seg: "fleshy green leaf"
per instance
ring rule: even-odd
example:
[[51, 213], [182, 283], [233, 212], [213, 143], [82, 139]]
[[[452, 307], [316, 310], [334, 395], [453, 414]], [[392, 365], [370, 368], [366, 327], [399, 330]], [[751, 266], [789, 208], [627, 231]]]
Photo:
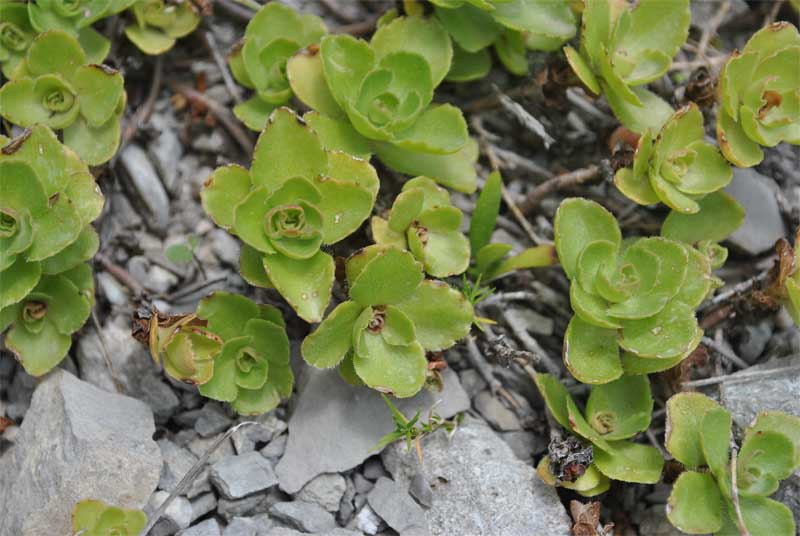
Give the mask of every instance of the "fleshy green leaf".
[[353, 301], [348, 301], [340, 304], [329, 314], [316, 330], [305, 338], [302, 345], [302, 354], [306, 362], [318, 368], [330, 368], [340, 363], [352, 348], [352, 332], [355, 321], [362, 312], [363, 307]]
[[468, 334], [474, 317], [472, 306], [462, 293], [439, 281], [426, 280], [401, 301], [394, 304], [413, 321], [416, 328], [416, 338], [426, 350], [431, 351], [441, 350], [449, 347]]
[[460, 150], [468, 142], [468, 135], [466, 123], [460, 109], [448, 104], [434, 105], [427, 108], [409, 128], [397, 133], [393, 141], [399, 148], [427, 153], [442, 154], [451, 154]]
[[610, 382], [620, 377], [623, 372], [620, 360], [620, 352], [617, 340], [617, 334], [616, 330], [597, 327], [586, 322], [576, 315], [572, 317], [564, 337], [563, 359], [566, 366], [570, 372], [575, 378], [584, 383], [599, 384]]
[[716, 478], [720, 479], [724, 478], [729, 459], [729, 451], [732, 435], [732, 421], [730, 413], [722, 408], [715, 408], [707, 410], [701, 422], [701, 444], [703, 455], [707, 464]]
[[33, 376], [40, 376], [50, 371], [61, 362], [66, 355], [71, 343], [71, 336], [59, 333], [51, 321], [44, 320], [41, 331], [33, 334], [20, 324], [15, 325], [7, 334], [5, 340], [6, 346], [17, 356], [26, 372]]
[[251, 188], [250, 173], [244, 168], [235, 164], [230, 164], [216, 169], [206, 181], [201, 192], [201, 201], [205, 210], [217, 225], [227, 229], [233, 226], [234, 220], [234, 209], [246, 196]]
[[75, 151], [86, 164], [94, 166], [102, 164], [110, 160], [116, 152], [119, 146], [121, 131], [119, 116], [114, 114], [104, 125], [93, 127], [80, 117], [68, 127], [64, 129], [64, 143], [71, 149]]
[[333, 257], [319, 250], [315, 255], [308, 259], [296, 260], [278, 254], [266, 255], [263, 261], [266, 272], [273, 285], [301, 318], [307, 322], [320, 322], [329, 302], [335, 274], [335, 269]]
[[234, 115], [251, 130], [261, 132], [266, 126], [271, 113], [275, 110], [276, 106], [266, 101], [256, 94], [250, 98], [240, 103], [236, 104], [233, 108]]
[[302, 50], [296, 54], [287, 62], [286, 73], [290, 84], [296, 96], [307, 106], [323, 115], [338, 119], [346, 117], [344, 112], [338, 104], [328, 87], [323, 70], [323, 63], [318, 50], [316, 51]]
[[[305, 114], [303, 118], [318, 135], [321, 143], [324, 148], [331, 151], [341, 151], [360, 159], [369, 160], [371, 153], [369, 141], [356, 131], [347, 120], [340, 120], [312, 111]], [[329, 155], [329, 160], [333, 161], [335, 155]]]
[[647, 356], [655, 358], [670, 358], [689, 351], [696, 337], [696, 333], [699, 329], [693, 309], [687, 305], [673, 300], [659, 313], [650, 317], [637, 320], [621, 320], [622, 328], [619, 343], [622, 348], [639, 356]]
[[491, 45], [500, 35], [502, 28], [494, 22], [494, 19], [490, 13], [468, 3], [466, 3], [455, 9], [434, 5], [435, 15], [453, 39], [455, 47], [469, 53], [475, 53]]
[[691, 469], [707, 464], [705, 458], [702, 447], [702, 424], [705, 414], [711, 410], [721, 409], [721, 405], [700, 393], [684, 392], [672, 396], [667, 402], [667, 420], [665, 446], [668, 452], [679, 461]]
[[452, 46], [449, 36], [438, 20], [431, 18], [424, 18], [416, 16], [408, 16], [397, 18], [379, 28], [373, 36], [370, 44], [378, 60], [398, 51], [410, 52], [421, 55], [430, 66], [432, 80], [434, 87], [439, 85], [449, 70], [452, 57]]
[[723, 500], [716, 482], [710, 474], [687, 471], [680, 475], [674, 485], [667, 504], [667, 516], [671, 524], [686, 534], [702, 534], [713, 533], [722, 528]]
[[610, 442], [611, 449], [599, 449], [595, 451], [594, 462], [600, 471], [611, 479], [637, 483], [654, 484], [660, 480], [664, 462], [662, 455], [655, 447], [626, 441]]
[[482, 49], [475, 52], [468, 52], [463, 49], [455, 42], [453, 45], [453, 57], [450, 69], [445, 80], [452, 82], [465, 82], [482, 79], [490, 72], [492, 63], [491, 56], [488, 49]]
[[495, 226], [500, 207], [501, 197], [501, 191], [503, 186], [502, 177], [499, 171], [493, 171], [489, 176], [477, 201], [470, 222], [469, 236], [471, 249], [474, 256], [482, 248], [490, 243]]
[[593, 386], [586, 404], [586, 418], [593, 427], [607, 439], [611, 440], [626, 439], [646, 430], [649, 426], [653, 405], [649, 381], [646, 376], [623, 376], [609, 383]]
[[23, 299], [37, 284], [41, 276], [41, 263], [37, 262], [29, 262], [22, 257], [18, 257], [13, 265], [9, 268], [1, 273], [0, 282], [0, 310]]
[[364, 267], [360, 274], [351, 282], [350, 293], [351, 298], [363, 306], [395, 304], [410, 296], [423, 280], [422, 268], [412, 255], [398, 249], [389, 247], [380, 250]]
[[658, 131], [665, 122], [669, 119], [673, 112], [672, 107], [657, 95], [642, 87], [630, 88], [641, 102], [641, 106], [631, 104], [612, 90], [606, 84], [601, 83], [603, 93], [616, 117], [627, 127], [636, 133], [642, 133], [647, 130]]
[[716, 242], [722, 241], [737, 229], [744, 222], [744, 209], [733, 197], [725, 192], [719, 191], [708, 195], [698, 201], [700, 212], [693, 214], [685, 214], [675, 211], [670, 212], [662, 226], [661, 233], [664, 237], [692, 244], [705, 240]]
[[208, 329], [219, 336], [225, 341], [232, 339], [243, 333], [244, 327], [248, 320], [258, 315], [258, 308], [255, 303], [243, 296], [226, 292], [218, 291], [200, 301], [196, 313], [200, 318], [208, 320]]
[[266, 273], [263, 262], [263, 258], [264, 254], [253, 248], [243, 243], [240, 250], [239, 265], [240, 273], [245, 281], [254, 286], [265, 288], [274, 288]]
[[88, 124], [94, 127], [99, 127], [110, 120], [124, 91], [122, 75], [117, 71], [102, 65], [86, 65], [78, 68], [75, 72], [73, 82], [77, 91], [81, 114], [87, 120]]
[[445, 155], [440, 155], [409, 150], [390, 143], [381, 142], [375, 143], [374, 148], [379, 159], [390, 168], [403, 173], [416, 176], [420, 175], [429, 177], [445, 186], [461, 192], [468, 193], [474, 192], [477, 186], [477, 177], [475, 169], [475, 164], [478, 154], [477, 142], [470, 138], [461, 149], [454, 153]]
[[571, 429], [567, 407], [567, 400], [571, 398], [567, 390], [561, 382], [554, 376], [550, 374], [537, 373], [534, 378], [536, 385], [550, 412], [557, 422], [566, 429]]
[[411, 397], [418, 392], [424, 384], [427, 368], [427, 362], [422, 346], [416, 342], [406, 346], [392, 346], [386, 343], [381, 336], [369, 334], [369, 338], [374, 344], [369, 344], [369, 356], [354, 355], [353, 360], [355, 371], [367, 386], [382, 392], [388, 392], [399, 398]]
[[588, 244], [597, 240], [607, 240], [619, 246], [621, 242], [621, 234], [616, 220], [613, 215], [597, 203], [580, 198], [570, 198], [563, 201], [556, 212], [554, 227], [555, 243], [558, 254], [559, 260], [567, 275], [571, 279], [575, 277], [577, 263], [579, 255]]

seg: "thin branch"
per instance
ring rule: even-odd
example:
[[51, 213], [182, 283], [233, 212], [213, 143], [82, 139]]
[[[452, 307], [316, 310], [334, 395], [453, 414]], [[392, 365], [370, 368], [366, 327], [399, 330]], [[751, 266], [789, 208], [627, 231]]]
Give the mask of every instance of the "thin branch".
[[504, 389], [498, 379], [494, 377], [491, 365], [488, 363], [478, 347], [473, 336], [469, 335], [466, 340], [467, 352], [467, 356], [468, 360], [473, 367], [487, 383], [492, 394], [497, 394], [499, 391]]
[[[479, 98], [469, 103], [462, 107], [463, 112], [469, 114], [477, 112], [495, 109], [501, 106], [500, 100], [498, 94], [493, 94], [488, 96]], [[536, 95], [541, 93], [541, 89], [534, 83], [529, 83], [506, 91], [505, 95], [511, 98], [527, 97]]]
[[728, 350], [723, 346], [712, 339], [704, 336], [701, 340], [702, 344], [714, 351], [717, 354], [740, 369], [746, 369], [750, 366], [738, 356]]
[[247, 154], [251, 154], [253, 150], [254, 145], [248, 133], [243, 130], [238, 121], [228, 110], [227, 107], [220, 104], [203, 93], [187, 86], [175, 84], [171, 87], [176, 93], [180, 93], [190, 101], [198, 104], [206, 109], [218, 119], [243, 150]]
[[242, 102], [242, 97], [238, 87], [234, 81], [227, 64], [221, 52], [218, 44], [212, 30], [208, 29], [203, 32], [203, 36], [215, 62], [222, 75], [223, 81], [228, 93], [237, 104]]
[[128, 288], [134, 296], [131, 296], [135, 299], [140, 298], [144, 293], [144, 289], [141, 283], [140, 283], [126, 270], [112, 261], [103, 253], [97, 253], [95, 256], [95, 260], [100, 263], [102, 267], [116, 279]]
[[544, 125], [521, 105], [506, 95], [495, 85], [492, 86], [497, 95], [500, 103], [503, 108], [514, 116], [521, 125], [542, 139], [546, 150], [556, 141], [545, 129]]
[[348, 34], [355, 36], [360, 36], [372, 33], [375, 29], [379, 16], [380, 15], [374, 15], [365, 20], [345, 25], [340, 26], [333, 29], [333, 33]]
[[717, 10], [713, 17], [710, 19], [708, 24], [704, 27], [697, 49], [696, 54], [698, 58], [706, 58], [705, 52], [712, 38], [716, 35], [717, 31], [731, 7], [731, 3], [730, 0], [726, 0]]
[[94, 309], [91, 312], [91, 318], [100, 343], [102, 353], [111, 378], [117, 392], [120, 393], [124, 393], [123, 386], [115, 370], [106, 341]]
[[586, 168], [579, 169], [568, 173], [556, 176], [542, 183], [529, 193], [519, 207], [523, 215], [532, 211], [541, 201], [545, 197], [551, 193], [563, 189], [577, 186], [594, 179], [600, 175], [601, 169], [599, 165], [591, 165]]
[[221, 8], [225, 12], [232, 17], [243, 22], [249, 22], [255, 14], [255, 11], [251, 10], [250, 8], [244, 7], [232, 0], [215, 0], [214, 5]]
[[795, 371], [800, 371], [800, 364], [796, 364], [787, 366], [765, 370], [750, 370], [742, 371], [732, 374], [691, 381], [683, 383], [683, 387], [692, 388], [701, 387], [725, 383], [737, 383], [744, 382], [776, 376]]
[[751, 290], [756, 283], [760, 283], [766, 280], [770, 271], [768, 270], [735, 285], [729, 289], [716, 295], [710, 300], [700, 305], [696, 311], [702, 312], [724, 303]]
[[137, 131], [141, 126], [148, 121], [153, 112], [154, 106], [161, 88], [163, 76], [163, 55], [159, 55], [156, 59], [153, 69], [151, 85], [146, 100], [137, 110], [125, 127], [122, 133], [119, 147], [109, 166], [113, 167], [125, 148], [130, 142]]

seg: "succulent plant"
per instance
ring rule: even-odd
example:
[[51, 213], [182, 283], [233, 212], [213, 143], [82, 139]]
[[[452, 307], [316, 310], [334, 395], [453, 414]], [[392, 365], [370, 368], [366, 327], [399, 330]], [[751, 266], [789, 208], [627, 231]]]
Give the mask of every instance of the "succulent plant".
[[149, 346], [152, 358], [157, 364], [163, 362], [165, 372], [174, 379], [189, 384], [201, 385], [209, 381], [214, 373], [215, 360], [219, 354], [223, 344], [222, 338], [206, 327], [207, 323], [195, 314], [187, 314], [162, 319], [157, 315], [152, 315], [154, 321], [149, 330]]
[[263, 129], [269, 116], [273, 109], [288, 102], [293, 93], [287, 78], [286, 61], [299, 50], [307, 46], [318, 42], [327, 31], [325, 24], [319, 17], [309, 14], [298, 14], [292, 9], [280, 3], [272, 2], [261, 8], [248, 24], [242, 41], [237, 44], [229, 57], [229, 62], [233, 75], [237, 82], [247, 88], [254, 90], [254, 95], [246, 101], [234, 107], [234, 113], [248, 128], [258, 131]]
[[306, 362], [318, 368], [339, 367], [340, 374], [351, 383], [361, 384], [398, 397], [408, 397], [417, 393], [425, 383], [428, 369], [425, 352], [447, 349], [468, 333], [474, 316], [471, 305], [462, 294], [440, 281], [424, 280], [422, 265], [408, 252], [388, 245], [372, 245], [356, 252], [347, 260], [346, 269], [350, 299], [338, 305], [302, 344], [302, 353]]
[[588, 90], [595, 94], [603, 94], [617, 117], [623, 124], [635, 132], [642, 133], [646, 130], [657, 131], [673, 112], [670, 105], [642, 86], [659, 78], [667, 72], [676, 53], [687, 38], [690, 21], [689, 0], [664, 1], [658, 0], [641, 0], [632, 9], [626, 0], [585, 0], [582, 21], [580, 52], [567, 45], [564, 50], [572, 69]]
[[111, 158], [119, 145], [120, 133], [120, 120], [126, 100], [122, 77], [119, 72], [104, 65], [90, 64], [78, 41], [68, 33], [60, 30], [51, 30], [39, 35], [30, 46], [24, 59], [17, 67], [14, 79], [0, 87], [0, 115], [15, 124], [25, 127], [41, 124], [56, 130], [63, 130], [64, 143], [90, 165], [102, 164]]
[[397, 195], [387, 220], [375, 215], [370, 222], [375, 243], [396, 246], [410, 251], [418, 261], [422, 263], [426, 273], [434, 277], [442, 278], [463, 273], [469, 265], [470, 253], [468, 240], [460, 231], [462, 216], [461, 211], [450, 203], [450, 197], [447, 191], [427, 177], [417, 177], [406, 182], [403, 186], [401, 194]]
[[74, 533], [83, 536], [138, 536], [148, 522], [144, 512], [137, 510], [127, 510], [108, 505], [98, 500], [84, 500], [77, 503], [72, 514], [72, 528]]
[[88, 317], [93, 301], [93, 281], [90, 267], [84, 263], [92, 257], [98, 248], [99, 240], [89, 223], [99, 216], [103, 206], [103, 199], [89, 170], [72, 151], [60, 144], [53, 132], [39, 124], [12, 141], [0, 136], [0, 272], [0, 333], [11, 327], [5, 339], [6, 346], [14, 352], [28, 373], [38, 376], [48, 372], [62, 360], [70, 346], [70, 335], [79, 329]]
[[773, 147], [783, 141], [796, 145], [800, 144], [800, 116], [798, 116], [800, 76], [797, 66], [800, 61], [800, 36], [796, 27], [787, 22], [776, 22], [755, 33], [741, 52], [734, 52], [720, 73], [718, 88], [719, 110], [717, 116], [717, 138], [722, 152], [731, 162], [740, 167], [749, 167], [760, 163], [763, 158], [762, 146]]
[[24, 57], [37, 32], [29, 22], [26, 4], [18, 2], [1, 2], [0, 7], [0, 64], [3, 74], [6, 78], [11, 79], [15, 68]]
[[143, 53], [151, 55], [159, 55], [171, 49], [179, 38], [185, 37], [196, 29], [200, 22], [201, 18], [196, 8], [190, 0], [167, 1], [163, 0], [135, 0], [130, 8], [134, 18], [134, 24], [128, 24], [125, 29], [125, 34]]
[[698, 250], [678, 241], [657, 237], [622, 240], [619, 227], [613, 216], [597, 203], [579, 198], [571, 198], [562, 202], [556, 214], [554, 226], [556, 248], [560, 262], [570, 281], [570, 301], [575, 313], [565, 333], [563, 357], [566, 367], [580, 381], [586, 383], [607, 383], [624, 374], [641, 374], [670, 369], [695, 349], [703, 335], [695, 316], [695, 310], [717, 283], [711, 272], [711, 260]]
[[606, 384], [592, 386], [583, 414], [564, 386], [551, 374], [536, 374], [535, 383], [554, 419], [566, 429], [592, 446], [593, 461], [582, 474], [579, 470], [572, 480], [558, 480], [551, 467], [551, 460], [549, 456], [542, 457], [536, 471], [545, 483], [571, 489], [585, 496], [594, 496], [607, 490], [610, 484], [609, 479], [641, 483], [655, 483], [659, 481], [664, 461], [659, 451], [654, 447], [629, 441], [636, 435], [649, 427], [653, 405], [649, 381], [646, 376], [625, 376]]
[[479, 79], [488, 74], [491, 64], [489, 48], [493, 46], [501, 62], [513, 74], [523, 76], [528, 74], [526, 49], [554, 51], [576, 34], [575, 17], [566, 0], [482, 0], [477, 2], [462, 0], [432, 0], [435, 15], [451, 36], [454, 50], [453, 63], [447, 75], [447, 80], [459, 82]]
[[378, 175], [368, 162], [343, 152], [323, 149], [317, 132], [287, 108], [279, 108], [273, 112], [256, 146], [251, 169], [230, 165], [218, 168], [206, 183], [201, 195], [205, 210], [218, 225], [229, 230], [245, 243], [240, 268], [246, 280], [260, 286], [274, 286], [304, 321], [319, 322], [329, 302], [334, 278], [334, 261], [330, 255], [320, 250], [320, 245], [336, 243], [354, 232], [370, 215], [379, 187]]
[[437, 20], [408, 15], [384, 21], [369, 42], [346, 35], [331, 35], [323, 37], [319, 46], [299, 52], [287, 64], [287, 75], [294, 94], [307, 105], [324, 116], [340, 130], [349, 129], [351, 139], [360, 140], [388, 166], [403, 173], [429, 177], [449, 187], [468, 192], [474, 191], [476, 183], [474, 164], [477, 157], [477, 144], [468, 137], [466, 123], [460, 110], [450, 104], [431, 104], [434, 90], [444, 78], [449, 70], [453, 52], [448, 34]]
[[[768, 497], [777, 490], [780, 480], [787, 478], [800, 466], [800, 418], [779, 412], [769, 411], [760, 413], [752, 424], [745, 430], [740, 449], [733, 442], [731, 416], [721, 405], [700, 393], [678, 393], [668, 400], [666, 448], [672, 456], [687, 467], [674, 484], [667, 506], [667, 518], [677, 529], [690, 534], [703, 534], [712, 533], [721, 535], [748, 533], [752, 535], [791, 536], [795, 534], [795, 524], [792, 513], [786, 506]], [[738, 452], [734, 458], [730, 452], [732, 444]]]

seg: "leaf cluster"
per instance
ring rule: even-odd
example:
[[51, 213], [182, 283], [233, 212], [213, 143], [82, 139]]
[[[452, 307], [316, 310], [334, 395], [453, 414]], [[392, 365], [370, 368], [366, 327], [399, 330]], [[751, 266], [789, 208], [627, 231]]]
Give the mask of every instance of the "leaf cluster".
[[98, 500], [82, 500], [76, 504], [72, 514], [72, 527], [73, 533], [83, 536], [138, 536], [148, 522], [144, 512], [137, 510], [127, 510], [114, 506], [108, 505]]
[[179, 38], [185, 37], [194, 31], [200, 23], [201, 18], [194, 4], [189, 0], [170, 2], [163, 0], [134, 0], [130, 8], [135, 23], [126, 25], [125, 34], [131, 42], [144, 53], [150, 55], [160, 55], [171, 49]]
[[458, 417], [452, 420], [445, 420], [431, 409], [428, 414], [428, 421], [420, 421], [421, 410], [417, 411], [413, 417], [409, 419], [401, 412], [397, 408], [386, 395], [382, 394], [382, 398], [391, 411], [395, 429], [382, 437], [372, 450], [374, 452], [380, 452], [388, 445], [400, 439], [405, 439], [408, 451], [410, 450], [412, 442], [415, 444], [418, 457], [421, 464], [423, 463], [421, 443], [422, 438], [440, 429], [444, 429], [451, 435], [456, 431], [460, 418]]

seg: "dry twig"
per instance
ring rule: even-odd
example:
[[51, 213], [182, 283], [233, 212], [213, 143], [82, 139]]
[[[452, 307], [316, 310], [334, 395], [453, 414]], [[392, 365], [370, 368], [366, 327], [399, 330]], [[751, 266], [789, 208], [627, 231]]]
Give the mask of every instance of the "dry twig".
[[254, 145], [248, 133], [243, 130], [238, 121], [231, 114], [226, 107], [220, 104], [199, 91], [184, 85], [174, 84], [172, 86], [173, 91], [182, 95], [190, 101], [206, 109], [218, 119], [247, 155], [252, 153]]
[[542, 183], [529, 193], [519, 207], [522, 214], [526, 214], [532, 211], [541, 201], [544, 197], [553, 192], [566, 188], [574, 187], [583, 184], [596, 178], [600, 175], [601, 168], [597, 165], [591, 165], [586, 168], [579, 169], [568, 173], [556, 176]]

